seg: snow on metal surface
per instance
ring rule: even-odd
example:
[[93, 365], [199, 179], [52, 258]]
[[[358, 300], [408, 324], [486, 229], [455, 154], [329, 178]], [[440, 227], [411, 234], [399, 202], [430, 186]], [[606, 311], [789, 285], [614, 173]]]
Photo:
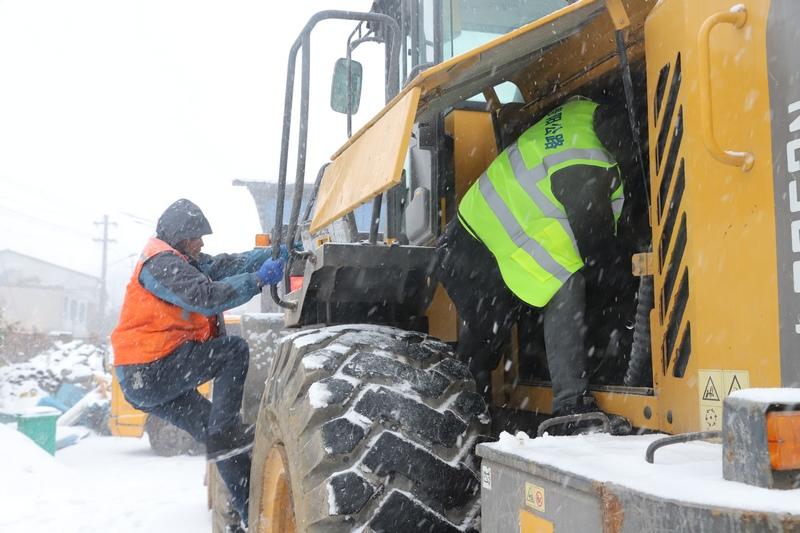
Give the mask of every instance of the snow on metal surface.
[[800, 388], [749, 388], [739, 390], [731, 393], [730, 397], [762, 403], [800, 404]]
[[614, 483], [653, 496], [697, 504], [755, 511], [800, 514], [800, 489], [788, 490], [765, 489], [726, 480], [722, 478], [722, 445], [700, 441], [672, 445], [659, 450], [654, 465], [645, 462], [645, 450], [650, 443], [664, 435], [659, 434], [622, 437], [600, 434], [565, 437], [544, 437], [533, 439], [521, 432], [514, 436], [504, 431], [497, 442], [484, 445], [490, 449], [542, 465], [547, 465], [597, 481]]

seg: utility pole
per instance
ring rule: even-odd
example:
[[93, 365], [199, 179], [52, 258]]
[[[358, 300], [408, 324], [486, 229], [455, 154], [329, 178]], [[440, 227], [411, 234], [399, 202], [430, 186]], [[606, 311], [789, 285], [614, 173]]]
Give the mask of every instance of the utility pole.
[[98, 332], [103, 334], [103, 329], [105, 325], [105, 316], [107, 301], [107, 290], [106, 286], [107, 280], [108, 252], [108, 245], [116, 241], [109, 238], [108, 232], [110, 224], [116, 226], [116, 223], [110, 222], [108, 215], [103, 215], [103, 220], [94, 222], [95, 226], [103, 226], [103, 237], [94, 239], [95, 242], [102, 242], [102, 248], [101, 284], [99, 298], [98, 321], [100, 331]]

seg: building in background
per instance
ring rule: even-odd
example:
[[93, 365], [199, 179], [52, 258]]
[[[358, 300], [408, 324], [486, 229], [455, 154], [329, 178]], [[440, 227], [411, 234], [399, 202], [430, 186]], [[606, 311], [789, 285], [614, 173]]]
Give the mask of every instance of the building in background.
[[101, 282], [99, 278], [10, 250], [0, 250], [0, 308], [5, 321], [13, 323], [21, 330], [44, 333], [69, 333], [76, 338], [84, 338], [102, 333], [102, 327], [99, 323], [98, 303]]

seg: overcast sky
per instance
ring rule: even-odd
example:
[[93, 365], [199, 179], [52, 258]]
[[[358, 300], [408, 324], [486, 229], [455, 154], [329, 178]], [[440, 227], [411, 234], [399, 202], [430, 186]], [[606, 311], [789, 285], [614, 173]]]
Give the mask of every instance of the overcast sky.
[[[206, 238], [206, 252], [240, 251], [250, 247], [260, 229], [254, 205], [246, 189], [231, 186], [233, 178], [276, 181], [288, 49], [311, 14], [329, 8], [368, 10], [371, 0], [229, 1], [167, 0], [0, 0], [0, 249], [8, 248], [91, 274], [100, 275], [101, 246], [92, 239], [101, 236], [101, 228], [92, 224], [106, 214], [118, 225], [111, 227], [110, 278], [112, 299], [118, 303], [134, 262], [130, 256], [139, 252], [160, 213], [174, 200], [184, 196], [199, 204], [210, 220], [215, 234]], [[310, 150], [307, 180], [345, 139], [345, 118], [328, 109], [331, 68], [336, 58], [344, 54], [346, 38], [354, 23], [326, 23], [314, 34]], [[360, 53], [368, 82], [382, 72], [381, 47], [367, 44]], [[382, 104], [383, 87], [365, 95], [358, 122], [362, 122]]]

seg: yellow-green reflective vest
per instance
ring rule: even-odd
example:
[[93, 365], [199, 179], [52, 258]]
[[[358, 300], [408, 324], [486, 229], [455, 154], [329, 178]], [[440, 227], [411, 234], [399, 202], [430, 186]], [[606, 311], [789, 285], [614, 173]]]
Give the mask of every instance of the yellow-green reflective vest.
[[[558, 170], [575, 165], [589, 165], [607, 169], [616, 168], [617, 164], [598, 139], [593, 126], [593, 116], [597, 103], [584, 99], [569, 101], [551, 111], [541, 120], [527, 130], [510, 146], [499, 155], [468, 191], [459, 205], [459, 216], [467, 230], [487, 246], [496, 259], [505, 283], [516, 296], [532, 306], [544, 307], [567, 279], [584, 265], [563, 206], [553, 195], [550, 177]], [[619, 218], [623, 202], [623, 191], [621, 183], [610, 196], [615, 219]]]

